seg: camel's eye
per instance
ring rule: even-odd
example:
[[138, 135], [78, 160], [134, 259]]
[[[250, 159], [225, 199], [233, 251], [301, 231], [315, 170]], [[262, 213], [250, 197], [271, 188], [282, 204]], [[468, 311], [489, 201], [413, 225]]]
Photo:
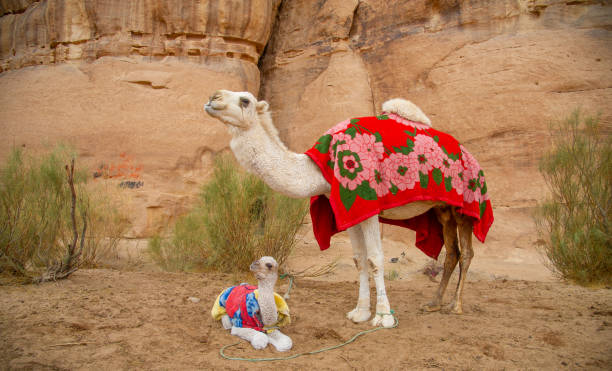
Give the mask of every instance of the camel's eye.
[[241, 107], [246, 108], [249, 106], [250, 102], [248, 98], [242, 97], [240, 99], [240, 103]]
[[270, 263], [266, 263], [266, 266], [268, 269], [272, 269], [273, 265]]

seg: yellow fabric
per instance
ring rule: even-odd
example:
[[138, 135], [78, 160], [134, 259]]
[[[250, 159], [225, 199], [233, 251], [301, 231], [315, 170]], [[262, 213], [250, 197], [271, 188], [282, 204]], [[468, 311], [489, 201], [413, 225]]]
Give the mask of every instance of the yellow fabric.
[[221, 320], [221, 319], [226, 313], [226, 309], [219, 304], [219, 298], [220, 300], [221, 292], [217, 297], [214, 303], [213, 307], [211, 311], [211, 314], [214, 320]]
[[[289, 308], [286, 302], [283, 297], [276, 293], [274, 293], [275, 303], [277, 308], [278, 314], [278, 318], [277, 322], [274, 326], [282, 327], [291, 323], [290, 313]], [[225, 308], [220, 305], [219, 301], [221, 294], [221, 292], [217, 297], [213, 305], [211, 312], [211, 314], [214, 320], [220, 320], [223, 316], [223, 315], [227, 314]], [[258, 301], [259, 290], [254, 290], [255, 297]], [[274, 331], [273, 330], [266, 330], [269, 332]]]

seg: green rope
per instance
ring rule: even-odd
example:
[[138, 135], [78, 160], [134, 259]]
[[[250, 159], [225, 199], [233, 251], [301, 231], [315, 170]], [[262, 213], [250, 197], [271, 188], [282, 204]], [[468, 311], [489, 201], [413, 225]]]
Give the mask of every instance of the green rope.
[[[337, 345], [320, 349], [318, 350], [308, 352], [300, 353], [285, 357], [259, 358], [252, 358], [232, 357], [225, 355], [224, 350], [237, 345], [241, 343], [239, 342], [222, 347], [220, 351], [220, 355], [224, 358], [230, 360], [246, 361], [255, 362], [267, 361], [288, 360], [296, 358], [301, 356], [317, 354], [323, 352], [339, 348], [353, 342], [359, 337], [363, 335], [377, 331], [382, 329], [386, 329], [385, 327], [378, 327], [373, 329], [362, 331], [353, 336], [352, 338], [347, 341]], [[392, 315], [395, 322], [393, 326], [387, 329], [395, 328], [397, 327], [399, 323], [397, 317], [393, 314], [395, 313], [392, 309], [389, 313], [377, 313], [377, 315]]]
[[293, 275], [287, 274], [281, 274], [280, 277], [282, 279], [288, 276], [290, 280], [289, 282], [289, 286], [286, 292], [283, 297], [286, 301], [287, 300], [290, 298], [290, 292], [292, 288], [294, 277]]

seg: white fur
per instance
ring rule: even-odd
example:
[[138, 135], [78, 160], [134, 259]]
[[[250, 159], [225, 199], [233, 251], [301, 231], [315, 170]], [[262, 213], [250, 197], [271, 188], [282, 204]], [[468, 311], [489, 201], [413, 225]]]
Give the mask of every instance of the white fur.
[[[290, 197], [297, 198], [304, 198], [327, 193], [331, 191], [331, 187], [321, 173], [317, 165], [305, 154], [299, 154], [289, 151], [279, 138], [277, 130], [271, 122], [266, 102], [263, 111], [257, 112], [254, 108], [258, 102], [253, 98], [253, 102], [245, 111], [236, 109], [240, 97], [254, 97], [249, 93], [236, 93], [225, 91], [215, 92], [225, 99], [222, 104], [217, 104], [212, 100], [205, 105], [205, 109], [210, 115], [219, 119], [229, 125], [230, 132], [233, 136], [230, 142], [230, 147], [239, 163], [247, 170], [263, 179], [273, 189]], [[221, 110], [214, 107], [222, 106]]]
[[254, 349], [260, 350], [266, 348], [268, 344], [268, 336], [264, 333], [251, 328], [231, 327], [231, 334], [249, 342], [250, 342]]
[[387, 101], [383, 103], [382, 108], [383, 112], [394, 113], [407, 119], [413, 121], [425, 124], [431, 127], [431, 122], [429, 118], [424, 114], [420, 108], [411, 102], [407, 100], [399, 98], [395, 98]]
[[[290, 197], [301, 198], [330, 193], [331, 188], [316, 165], [307, 155], [290, 152], [280, 140], [267, 111], [267, 103], [258, 101], [249, 93], [220, 90], [214, 93], [209, 102], [205, 106], [205, 110], [212, 116], [227, 124], [233, 137], [230, 146], [240, 164], [248, 170], [262, 178], [271, 188]], [[377, 326], [392, 327], [394, 322], [384, 284], [384, 258], [377, 215], [347, 230], [353, 247], [354, 258], [359, 274], [359, 296], [356, 308], [347, 313], [347, 317], [354, 322], [363, 322], [370, 318], [369, 270], [372, 271], [377, 293], [376, 312], [371, 324]], [[430, 125], [430, 121], [417, 106], [406, 100], [396, 99], [383, 103], [383, 111], [397, 114], [410, 120]], [[422, 201], [395, 208], [390, 218], [397, 219], [407, 219], [425, 213], [437, 203]], [[247, 97], [252, 100], [246, 109], [240, 109], [240, 99]]]

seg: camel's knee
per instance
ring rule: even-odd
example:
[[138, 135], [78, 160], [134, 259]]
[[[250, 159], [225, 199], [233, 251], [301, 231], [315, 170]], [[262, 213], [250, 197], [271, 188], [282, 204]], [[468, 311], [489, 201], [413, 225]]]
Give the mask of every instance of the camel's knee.
[[378, 273], [378, 266], [373, 259], [369, 258], [368, 259], [368, 264], [370, 269], [374, 274]]
[[471, 244], [469, 245], [464, 247], [461, 252], [460, 259], [463, 261], [469, 261], [473, 258], [474, 254], [473, 248], [472, 248]]
[[453, 260], [457, 258], [459, 254], [459, 250], [457, 241], [455, 239], [454, 243], [450, 244], [445, 244], [446, 258], [447, 259], [451, 258], [449, 259]]
[[374, 255], [368, 256], [367, 260], [369, 267], [373, 274], [377, 274], [381, 269], [383, 265], [383, 259], [382, 255], [378, 254]]

